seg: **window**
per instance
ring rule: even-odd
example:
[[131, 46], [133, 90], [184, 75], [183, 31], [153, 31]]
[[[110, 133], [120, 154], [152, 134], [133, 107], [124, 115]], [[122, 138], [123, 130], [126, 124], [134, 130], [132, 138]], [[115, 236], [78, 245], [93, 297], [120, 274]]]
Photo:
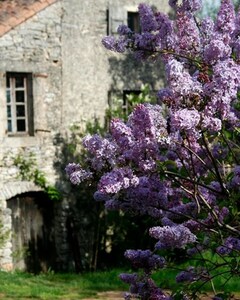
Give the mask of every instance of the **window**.
[[136, 33], [140, 33], [141, 29], [140, 28], [140, 22], [139, 13], [137, 12], [128, 12], [128, 26], [132, 31]]
[[132, 101], [131, 96], [134, 97], [139, 96], [141, 94], [141, 90], [124, 90], [123, 93], [123, 112], [127, 117], [132, 110], [134, 105], [136, 105], [136, 103], [132, 103], [135, 101]]
[[33, 135], [33, 110], [32, 87], [32, 74], [28, 73], [6, 73], [6, 91], [7, 113], [7, 130], [9, 135], [14, 134], [24, 134]]
[[117, 29], [119, 25], [126, 24], [133, 31], [137, 33], [141, 32], [139, 14], [136, 5], [125, 6], [116, 4], [110, 4], [107, 12], [108, 30], [108, 35], [117, 34]]

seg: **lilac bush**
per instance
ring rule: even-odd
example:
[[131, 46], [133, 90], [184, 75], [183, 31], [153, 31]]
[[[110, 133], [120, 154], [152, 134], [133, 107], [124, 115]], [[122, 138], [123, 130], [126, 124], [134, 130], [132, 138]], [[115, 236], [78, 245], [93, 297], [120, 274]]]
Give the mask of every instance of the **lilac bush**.
[[[149, 229], [149, 235], [157, 241], [153, 250], [127, 250], [125, 255], [135, 267], [143, 271], [138, 273], [121, 275], [122, 280], [130, 284], [130, 292], [126, 295], [126, 299], [134, 298], [155, 300], [159, 299], [195, 299], [201, 291], [201, 287], [207, 282], [211, 282], [215, 300], [219, 297], [214, 287], [213, 279], [218, 276], [226, 278], [225, 283], [233, 276], [239, 276], [240, 229], [239, 214], [240, 170], [239, 119], [240, 111], [239, 96], [240, 74], [240, 12], [235, 13], [233, 3], [229, 0], [222, 0], [215, 22], [208, 18], [197, 20], [196, 13], [201, 7], [201, 0], [170, 0], [169, 4], [175, 11], [175, 20], [160, 12], [153, 11], [151, 7], [145, 4], [139, 4], [141, 33], [134, 33], [125, 24], [118, 28], [119, 37], [106, 36], [101, 42], [107, 49], [118, 52], [131, 51], [136, 59], [154, 62], [159, 59], [164, 63], [168, 85], [157, 93], [158, 105], [139, 104], [129, 116], [127, 122], [117, 119], [111, 121], [109, 133], [103, 137], [98, 135], [88, 136], [83, 140], [83, 144], [89, 155], [87, 160], [88, 168], [83, 170], [81, 166], [70, 162], [65, 171], [74, 185], [84, 180], [92, 180], [99, 177], [98, 188], [94, 196], [97, 201], [104, 201], [106, 208], [110, 210], [117, 210], [138, 215], [149, 215], [157, 225]], [[164, 259], [163, 254], [174, 249], [184, 249], [192, 263], [194, 255], [201, 261], [201, 267], [190, 266], [177, 274], [176, 281], [181, 284], [188, 281], [188, 285], [182, 285], [181, 298], [173, 290], [171, 294], [163, 291], [160, 283], [155, 283], [151, 277], [154, 270], [168, 267], [168, 261]], [[215, 254], [215, 261], [210, 261], [204, 254], [207, 250]], [[189, 289], [192, 282], [198, 284]]]

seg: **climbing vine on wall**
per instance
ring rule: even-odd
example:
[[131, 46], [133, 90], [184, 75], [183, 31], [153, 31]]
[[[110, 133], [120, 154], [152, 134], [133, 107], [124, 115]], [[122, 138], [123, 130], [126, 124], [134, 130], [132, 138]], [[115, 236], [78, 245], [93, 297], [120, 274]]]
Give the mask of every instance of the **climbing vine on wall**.
[[38, 169], [36, 158], [34, 153], [30, 152], [27, 157], [23, 156], [20, 152], [14, 159], [14, 165], [19, 169], [19, 173], [18, 176], [21, 180], [25, 180], [33, 182], [38, 186], [42, 188], [44, 192], [46, 192], [48, 196], [51, 200], [59, 200], [61, 199], [61, 195], [57, 188], [49, 183], [44, 172]]

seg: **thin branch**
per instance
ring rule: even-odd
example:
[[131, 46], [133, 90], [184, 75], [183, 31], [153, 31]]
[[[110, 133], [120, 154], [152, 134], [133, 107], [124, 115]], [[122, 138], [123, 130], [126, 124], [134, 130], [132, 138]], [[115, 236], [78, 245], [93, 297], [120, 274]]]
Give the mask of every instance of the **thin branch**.
[[196, 181], [190, 178], [185, 177], [177, 173], [176, 173], [169, 171], [164, 171], [164, 173], [170, 175], [174, 177], [177, 177], [192, 183], [197, 185], [200, 186], [201, 186], [213, 192], [218, 194], [222, 194], [222, 192], [220, 192], [209, 186], [198, 181]]
[[[236, 156], [231, 146], [230, 146], [228, 141], [222, 131], [221, 134], [221, 135], [229, 150], [232, 154], [233, 158], [238, 165], [239, 163], [239, 161]], [[237, 146], [236, 144], [235, 146]]]
[[206, 150], [211, 160], [214, 167], [214, 169], [216, 173], [217, 178], [219, 182], [223, 193], [227, 195], [229, 195], [229, 191], [226, 188], [223, 183], [223, 180], [219, 171], [218, 167], [214, 158], [209, 148], [208, 143], [204, 135], [204, 133], [202, 133], [202, 136], [203, 142], [206, 148]]

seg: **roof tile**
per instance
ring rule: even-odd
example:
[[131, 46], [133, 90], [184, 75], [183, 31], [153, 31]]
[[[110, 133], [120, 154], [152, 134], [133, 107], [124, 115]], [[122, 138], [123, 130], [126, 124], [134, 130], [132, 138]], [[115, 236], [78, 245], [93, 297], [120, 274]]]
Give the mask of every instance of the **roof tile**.
[[0, 37], [26, 20], [30, 18], [40, 11], [47, 7], [48, 6], [58, 1], [59, 0], [7, 0], [3, 1], [0, 1]]

